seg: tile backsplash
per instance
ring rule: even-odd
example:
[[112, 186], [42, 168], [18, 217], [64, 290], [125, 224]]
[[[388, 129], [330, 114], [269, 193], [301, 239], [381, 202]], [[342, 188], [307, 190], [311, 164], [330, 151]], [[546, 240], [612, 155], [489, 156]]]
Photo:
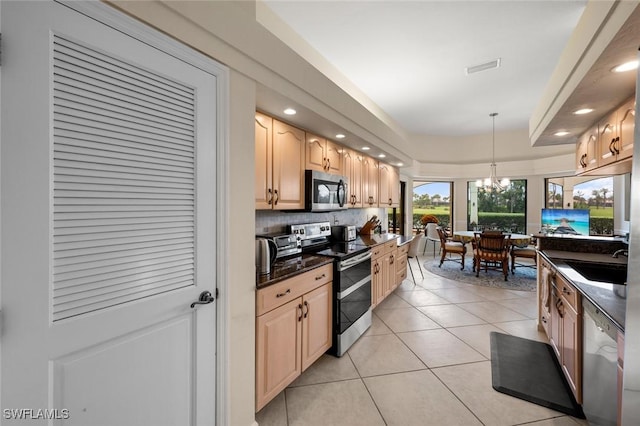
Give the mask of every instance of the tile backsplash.
[[339, 211], [318, 213], [304, 212], [289, 212], [262, 210], [256, 210], [255, 217], [256, 234], [260, 234], [285, 231], [287, 225], [307, 223], [323, 222], [328, 221], [333, 225], [354, 225], [358, 227], [363, 226], [368, 219], [375, 215], [381, 220], [381, 226], [384, 233], [388, 228], [388, 220], [386, 220], [386, 208], [365, 208], [363, 209], [350, 209]]

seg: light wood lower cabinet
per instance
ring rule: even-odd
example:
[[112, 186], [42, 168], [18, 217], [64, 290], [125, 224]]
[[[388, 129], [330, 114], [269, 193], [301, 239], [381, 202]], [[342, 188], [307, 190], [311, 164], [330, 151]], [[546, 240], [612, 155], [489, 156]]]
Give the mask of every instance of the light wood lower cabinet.
[[399, 284], [406, 276], [406, 261], [407, 263], [406, 251], [400, 251], [397, 246], [397, 240], [395, 239], [386, 243], [377, 245], [372, 248], [372, 307], [376, 307], [379, 304], [390, 294], [396, 289]]
[[256, 412], [261, 409], [332, 346], [332, 265], [329, 264], [257, 291], [256, 344]]
[[[557, 273], [551, 265], [543, 259], [539, 264], [541, 280], [539, 301], [540, 305], [539, 313], [541, 324], [545, 330], [567, 380], [578, 403], [582, 403], [582, 357], [583, 337], [582, 304], [581, 297], [573, 285], [568, 282], [564, 277]], [[546, 307], [544, 298], [548, 298], [549, 303]], [[545, 276], [548, 281], [545, 286]], [[546, 267], [547, 273], [543, 272]]]

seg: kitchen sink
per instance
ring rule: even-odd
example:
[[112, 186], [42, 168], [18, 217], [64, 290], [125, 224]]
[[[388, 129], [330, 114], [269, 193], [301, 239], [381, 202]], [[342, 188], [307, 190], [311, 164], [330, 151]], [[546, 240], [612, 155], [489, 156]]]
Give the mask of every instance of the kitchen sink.
[[627, 264], [621, 264], [597, 263], [592, 263], [572, 261], [565, 261], [566, 264], [571, 267], [588, 280], [601, 282], [626, 285], [627, 277]]

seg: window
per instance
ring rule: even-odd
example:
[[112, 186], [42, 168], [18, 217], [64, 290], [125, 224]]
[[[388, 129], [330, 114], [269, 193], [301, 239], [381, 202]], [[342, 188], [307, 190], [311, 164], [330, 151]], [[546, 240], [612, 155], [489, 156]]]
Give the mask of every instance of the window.
[[482, 187], [477, 187], [475, 181], [468, 182], [468, 197], [467, 222], [468, 230], [495, 229], [516, 233], [526, 233], [526, 215], [527, 183], [525, 179], [511, 181], [510, 185], [504, 191], [486, 190]]
[[548, 179], [547, 182], [547, 193], [546, 208], [555, 209], [559, 209], [563, 208], [563, 186]]
[[452, 221], [452, 216], [453, 206], [452, 202], [453, 182], [422, 182], [414, 181], [413, 196], [413, 227], [416, 232], [421, 232], [426, 224], [422, 222], [423, 215], [433, 215], [438, 221], [439, 225], [445, 228], [449, 228]]
[[601, 177], [573, 185], [573, 208], [580, 209], [589, 209], [590, 213], [590, 235], [613, 235], [614, 231], [614, 202], [613, 177]]

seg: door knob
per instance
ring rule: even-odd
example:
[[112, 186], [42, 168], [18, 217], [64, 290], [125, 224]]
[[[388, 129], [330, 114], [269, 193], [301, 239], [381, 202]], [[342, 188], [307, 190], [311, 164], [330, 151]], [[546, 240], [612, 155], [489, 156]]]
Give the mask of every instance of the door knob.
[[189, 306], [193, 308], [198, 304], [207, 304], [212, 303], [215, 299], [209, 291], [203, 291], [199, 296], [199, 297], [198, 301], [194, 302]]

